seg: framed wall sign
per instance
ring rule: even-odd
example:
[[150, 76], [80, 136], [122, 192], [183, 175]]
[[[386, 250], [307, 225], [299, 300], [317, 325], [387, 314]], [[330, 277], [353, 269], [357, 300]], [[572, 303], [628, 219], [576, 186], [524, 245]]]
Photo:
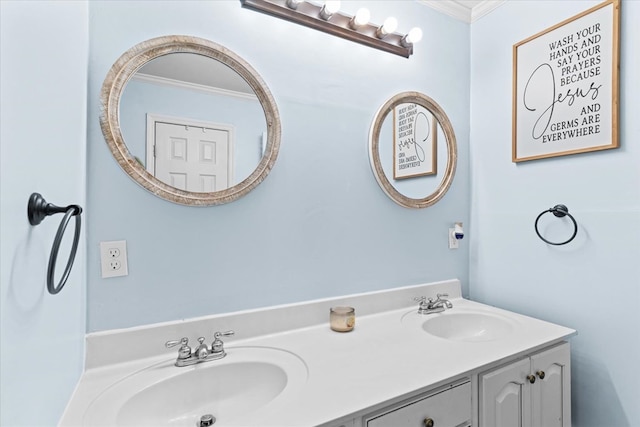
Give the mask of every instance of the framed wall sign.
[[437, 174], [437, 121], [431, 112], [420, 105], [413, 103], [403, 103], [393, 109], [393, 132], [394, 142], [393, 146], [394, 180]]
[[513, 46], [513, 113], [512, 136], [512, 161], [517, 162], [613, 148], [618, 147], [619, 37], [620, 0], [608, 0], [598, 5], [518, 43]]

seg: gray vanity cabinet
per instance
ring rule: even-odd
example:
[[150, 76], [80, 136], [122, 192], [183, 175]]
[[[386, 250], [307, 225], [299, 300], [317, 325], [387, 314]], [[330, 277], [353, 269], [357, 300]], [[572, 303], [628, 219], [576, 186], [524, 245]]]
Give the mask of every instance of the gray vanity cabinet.
[[418, 426], [425, 427], [456, 427], [471, 426], [471, 383], [468, 381], [460, 383], [438, 391], [432, 391], [398, 405], [385, 409], [363, 418], [363, 427], [414, 427]]
[[571, 427], [570, 396], [570, 349], [568, 343], [564, 343], [479, 375], [479, 427], [510, 427], [514, 426], [531, 427]]

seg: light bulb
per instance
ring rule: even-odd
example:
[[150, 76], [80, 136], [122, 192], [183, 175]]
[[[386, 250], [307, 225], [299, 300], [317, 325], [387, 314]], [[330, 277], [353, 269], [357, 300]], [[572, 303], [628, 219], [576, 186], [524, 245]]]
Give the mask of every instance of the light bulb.
[[354, 24], [357, 26], [361, 26], [366, 25], [369, 21], [370, 17], [370, 13], [368, 9], [364, 8], [360, 8], [356, 13], [355, 17], [354, 18]]
[[329, 14], [333, 14], [337, 12], [340, 8], [341, 3], [340, 0], [327, 0], [325, 3], [325, 9]]
[[296, 10], [299, 4], [304, 2], [304, 0], [287, 0], [286, 3], [286, 5], [290, 8]]
[[396, 29], [398, 25], [397, 19], [393, 17], [388, 17], [384, 22], [382, 27], [382, 31], [385, 35], [388, 34], [393, 33]]
[[389, 34], [394, 32], [396, 30], [398, 23], [396, 18], [392, 17], [388, 17], [384, 22], [382, 26], [378, 28], [377, 32], [376, 30], [376, 35], [378, 38], [382, 38]]
[[400, 43], [403, 47], [408, 48], [412, 48], [413, 44], [419, 42], [422, 38], [422, 29], [415, 27], [409, 31], [410, 32], [401, 38]]
[[320, 17], [325, 20], [329, 20], [333, 14], [337, 12], [340, 8], [340, 1], [338, 0], [327, 0], [323, 6], [320, 11]]
[[368, 23], [370, 18], [370, 13], [368, 9], [364, 8], [360, 8], [356, 13], [356, 15], [352, 17], [349, 23], [350, 29], [357, 30]]
[[411, 44], [419, 42], [422, 38], [423, 34], [421, 29], [416, 27], [413, 27], [409, 32], [406, 38], [406, 41]]

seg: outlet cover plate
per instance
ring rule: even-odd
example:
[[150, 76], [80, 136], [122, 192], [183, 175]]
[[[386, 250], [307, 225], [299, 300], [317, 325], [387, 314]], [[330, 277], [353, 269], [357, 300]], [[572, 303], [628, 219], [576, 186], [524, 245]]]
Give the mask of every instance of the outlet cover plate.
[[100, 248], [101, 266], [102, 278], [107, 278], [123, 276], [128, 276], [128, 270], [127, 253], [126, 244], [126, 240], [121, 240], [119, 241], [112, 241], [100, 242]]
[[453, 228], [449, 228], [448, 236], [449, 238], [449, 249], [458, 249], [459, 246], [458, 241], [455, 237], [455, 233], [454, 235], [455, 229]]

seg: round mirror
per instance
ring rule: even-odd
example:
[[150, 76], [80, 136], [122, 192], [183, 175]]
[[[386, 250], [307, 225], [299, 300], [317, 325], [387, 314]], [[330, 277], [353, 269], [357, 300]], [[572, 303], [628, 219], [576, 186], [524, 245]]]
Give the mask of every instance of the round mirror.
[[109, 149], [120, 166], [138, 184], [160, 197], [184, 205], [211, 205], [227, 203], [245, 195], [266, 178], [276, 160], [280, 143], [280, 119], [275, 102], [265, 83], [251, 66], [231, 51], [211, 41], [189, 36], [166, 36], [149, 40], [132, 47], [115, 62], [104, 81], [101, 96], [102, 108], [100, 122]]
[[402, 206], [412, 208], [424, 208], [432, 205], [441, 199], [450, 187], [454, 176], [457, 160], [457, 146], [454, 131], [448, 118], [440, 106], [432, 98], [417, 92], [403, 92], [389, 99], [377, 112], [370, 130], [369, 141], [369, 155], [374, 176], [385, 193], [394, 201]]

